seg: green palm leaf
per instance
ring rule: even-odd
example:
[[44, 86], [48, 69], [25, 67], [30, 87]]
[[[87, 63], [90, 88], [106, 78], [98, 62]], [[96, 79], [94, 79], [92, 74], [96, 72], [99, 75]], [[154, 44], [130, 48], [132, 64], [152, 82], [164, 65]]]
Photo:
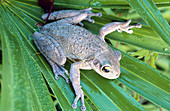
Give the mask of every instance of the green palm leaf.
[[[13, 1], [5, 1], [0, 3], [0, 9], [1, 13], [0, 17], [1, 21], [0, 27], [1, 29], [0, 34], [2, 42], [3, 62], [2, 86], [1, 107], [2, 110], [29, 110], [27, 111], [34, 110], [38, 111], [40, 110], [44, 111], [49, 110], [55, 110], [55, 108], [49, 91], [47, 87], [48, 85], [52, 92], [55, 96], [62, 110], [72, 110], [71, 105], [75, 97], [74, 92], [71, 85], [66, 83], [62, 77], [57, 82], [54, 78], [51, 68], [43, 56], [37, 53], [38, 51], [35, 46], [32, 39], [32, 35], [35, 29], [36, 29], [35, 24], [38, 22], [42, 22], [41, 17], [43, 13], [42, 9], [38, 6], [36, 0], [23, 1], [19, 0]], [[121, 69], [122, 73], [120, 78], [118, 80], [120, 81], [130, 88], [154, 103], [167, 109], [170, 104], [169, 101], [169, 94], [170, 90], [168, 88], [169, 78], [160, 72], [146, 64], [122, 52]], [[131, 96], [123, 89], [116, 84], [116, 80], [108, 80], [101, 77], [96, 73], [92, 70], [90, 71], [81, 71], [81, 84], [86, 97], [85, 103], [88, 111], [95, 110], [125, 110], [129, 111], [134, 110], [144, 110], [142, 106]], [[169, 54], [169, 48], [157, 35], [154, 39], [155, 34], [149, 27], [145, 26], [140, 30], [138, 29], [134, 30], [134, 35], [130, 35], [123, 33], [122, 34], [115, 32], [109, 35], [107, 39], [112, 39], [141, 47], [147, 49], [167, 54]], [[85, 23], [87, 28], [92, 32], [97, 33], [98, 29], [103, 25], [108, 22], [112, 21], [112, 19], [116, 17], [104, 15], [102, 18], [96, 18], [96, 24]], [[63, 7], [74, 7], [79, 8], [89, 1], [85, 0], [84, 2], [77, 2], [77, 4], [70, 0], [70, 2], [63, 2]], [[151, 44], [157, 44], [159, 40], [158, 46], [152, 47], [144, 42], [148, 39]], [[69, 60], [66, 64], [66, 69], [69, 69], [70, 64]], [[141, 37], [144, 37], [142, 42], [136, 42], [136, 40], [140, 40]], [[55, 6], [62, 3], [55, 2]], [[168, 48], [168, 51], [163, 50], [163, 48]], [[122, 4], [126, 4], [128, 6], [127, 2], [122, 2]], [[102, 0], [106, 3], [109, 2], [106, 0]], [[80, 101], [77, 105], [80, 106]], [[75, 109], [80, 111], [80, 108]], [[117, 7], [121, 8], [118, 4]], [[146, 36], [142, 35], [143, 32]], [[149, 31], [150, 33], [144, 33]], [[87, 8], [89, 6], [86, 4]], [[68, 3], [72, 3], [71, 5]]]
[[[80, 8], [80, 6], [87, 7], [102, 8], [107, 8], [122, 9], [129, 9], [131, 8], [127, 1], [125, 0], [99, 0], [101, 1], [97, 0], [72, 0], [66, 1], [68, 0], [63, 0], [61, 1], [57, 1], [56, 0], [55, 5], [70, 8], [77, 7], [75, 8]], [[167, 0], [153, 0], [155, 4], [159, 7], [165, 7], [169, 6], [169, 1]]]
[[169, 47], [170, 45], [170, 27], [166, 20], [163, 17], [159, 11], [156, 6], [153, 2], [154, 1], [148, 0], [136, 0], [134, 3], [134, 0], [127, 0], [129, 3], [139, 14], [151, 27], [168, 45]]

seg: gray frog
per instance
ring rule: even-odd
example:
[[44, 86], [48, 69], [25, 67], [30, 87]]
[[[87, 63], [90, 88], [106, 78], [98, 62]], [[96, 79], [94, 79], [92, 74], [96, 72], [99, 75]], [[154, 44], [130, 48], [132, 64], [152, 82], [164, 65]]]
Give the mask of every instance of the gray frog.
[[[49, 20], [59, 20], [54, 22], [44, 25], [39, 32], [34, 32], [33, 37], [35, 44], [39, 50], [45, 57], [52, 67], [54, 73], [57, 80], [59, 79], [58, 75], [61, 75], [65, 79], [68, 84], [69, 80], [65, 74], [69, 75], [68, 71], [62, 66], [65, 64], [67, 58], [75, 62], [71, 65], [70, 72], [70, 79], [76, 95], [75, 99], [72, 105], [73, 109], [77, 108], [77, 102], [81, 97], [81, 110], [86, 110], [84, 102], [84, 95], [80, 83], [80, 69], [93, 69], [99, 74], [104, 77], [108, 79], [115, 79], [119, 77], [120, 73], [120, 64], [121, 54], [118, 50], [114, 51], [108, 46], [104, 40], [105, 35], [114, 31], [120, 32], [124, 31], [131, 34], [133, 31], [128, 29], [135, 27], [139, 28], [142, 26], [139, 24], [129, 26], [131, 19], [124, 23], [120, 22], [115, 22], [107, 24], [99, 30], [99, 35], [94, 35], [89, 31], [82, 27], [74, 25], [78, 23], [83, 26], [81, 22], [82, 20], [86, 20], [94, 24], [94, 20], [90, 18], [93, 16], [101, 16], [101, 13], [92, 13], [90, 8], [82, 10], [66, 10], [54, 12], [49, 15]], [[46, 19], [48, 14], [43, 14], [42, 19]]]

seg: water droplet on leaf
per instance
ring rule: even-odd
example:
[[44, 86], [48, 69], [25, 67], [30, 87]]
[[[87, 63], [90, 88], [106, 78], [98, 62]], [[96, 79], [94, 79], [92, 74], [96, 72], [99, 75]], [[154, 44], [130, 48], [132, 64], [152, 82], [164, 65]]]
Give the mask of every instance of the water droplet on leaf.
[[91, 5], [96, 6], [102, 6], [102, 4], [96, 0], [92, 0], [88, 3]]
[[168, 48], [163, 48], [164, 51], [168, 51]]

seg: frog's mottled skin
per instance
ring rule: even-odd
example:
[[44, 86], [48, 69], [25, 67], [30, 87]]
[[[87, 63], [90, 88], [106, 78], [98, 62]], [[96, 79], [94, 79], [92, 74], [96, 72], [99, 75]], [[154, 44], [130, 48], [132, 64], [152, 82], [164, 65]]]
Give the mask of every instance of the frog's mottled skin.
[[[60, 75], [66, 79], [67, 83], [70, 81], [64, 73], [66, 73], [69, 77], [68, 71], [61, 66], [65, 64], [67, 58], [75, 62], [71, 65], [70, 72], [70, 79], [76, 93], [76, 97], [72, 106], [73, 108], [77, 108], [77, 102], [81, 97], [81, 110], [85, 110], [84, 95], [80, 85], [80, 73], [79, 69], [93, 69], [99, 74], [104, 77], [108, 79], [115, 79], [119, 77], [120, 73], [120, 64], [119, 62], [121, 58], [121, 53], [118, 51], [114, 51], [106, 44], [104, 40], [104, 36], [116, 30], [120, 32], [124, 31], [128, 33], [132, 33], [133, 31], [128, 29], [135, 27], [141, 28], [140, 24], [129, 26], [130, 20], [125, 23], [117, 22], [107, 24], [99, 30], [99, 35], [95, 35], [90, 32], [84, 28], [79, 26], [73, 25], [79, 23], [80, 25], [84, 25], [80, 22], [83, 20], [87, 20], [93, 23], [95, 22], [89, 17], [94, 16], [101, 16], [101, 13], [92, 13], [90, 8], [82, 10], [69, 10], [54, 12], [50, 14], [49, 20], [53, 20], [62, 19], [45, 25], [44, 25], [40, 31], [33, 34], [34, 41], [36, 45], [40, 51], [46, 58], [52, 67], [54, 73], [57, 80], [59, 79], [58, 75]], [[45, 20], [47, 17], [47, 13], [41, 16]]]

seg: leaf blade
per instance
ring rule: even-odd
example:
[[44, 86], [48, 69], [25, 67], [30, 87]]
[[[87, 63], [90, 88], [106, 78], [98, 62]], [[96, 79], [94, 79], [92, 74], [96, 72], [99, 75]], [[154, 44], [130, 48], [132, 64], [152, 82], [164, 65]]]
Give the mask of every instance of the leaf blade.
[[[25, 73], [27, 73], [23, 66], [21, 64], [20, 65], [18, 61], [23, 60], [23, 57], [19, 58], [15, 55], [16, 56], [12, 56], [10, 55], [21, 53], [20, 51], [21, 51], [18, 44], [14, 44], [18, 42], [17, 41], [13, 39], [10, 41], [9, 42], [9, 38], [5, 38], [8, 36], [12, 36], [14, 37], [11, 33], [8, 34], [1, 30], [2, 49], [3, 51], [3, 65], [2, 84], [3, 90], [2, 88], [1, 105], [1, 109], [4, 110], [10, 111], [19, 109], [31, 110], [30, 103], [31, 105], [31, 100], [28, 98], [30, 94], [29, 92], [28, 83], [27, 78], [26, 80], [27, 74]], [[5, 7], [2, 6], [2, 4], [0, 4], [0, 8], [3, 16], [5, 8]], [[8, 28], [1, 22], [0, 28], [4, 30]], [[14, 98], [18, 95], [22, 96], [19, 98]], [[13, 50], [13, 48], [18, 48], [18, 50]], [[19, 90], [21, 88], [24, 90]], [[24, 98], [24, 102], [23, 100]], [[2, 21], [2, 18], [1, 19]], [[12, 45], [9, 45], [10, 44]]]
[[170, 90], [168, 84], [170, 83], [170, 79], [165, 75], [153, 68], [145, 63], [134, 58], [129, 56], [126, 54], [122, 52], [121, 69], [121, 74], [120, 78], [117, 79], [121, 81], [121, 82], [129, 87], [133, 90], [137, 92], [141, 95], [143, 96], [154, 103], [167, 109], [169, 109], [170, 101], [169, 102], [170, 96], [169, 97]]
[[127, 0], [128, 2], [136, 11], [141, 17], [142, 18], [146, 21], [157, 34], [170, 46], [170, 27], [167, 22], [159, 11], [155, 5], [152, 0], [135, 0], [137, 1], [131, 0]]
[[[35, 64], [34, 61], [31, 60], [30, 55], [29, 57], [27, 51], [23, 45], [20, 34], [16, 32], [20, 32], [18, 31], [15, 25], [18, 20], [15, 18], [9, 10], [6, 10], [6, 12], [3, 16], [5, 17], [7, 24], [13, 24], [9, 26], [9, 29], [13, 29], [10, 33], [6, 27], [5, 33], [7, 34], [11, 34], [12, 33], [16, 36], [13, 36], [17, 39], [14, 39], [18, 42], [16, 44], [20, 46], [16, 48], [11, 48], [11, 50], [20, 50], [20, 54], [23, 60], [17, 61], [20, 64], [22, 64], [22, 66], [26, 66], [24, 68], [28, 74], [27, 75], [26, 77], [29, 78], [31, 78], [26, 81], [28, 81], [29, 80], [29, 82], [26, 87], [27, 88], [28, 88], [32, 91], [28, 91], [35, 95], [36, 99], [35, 98], [33, 99], [37, 101], [37, 106], [35, 107], [40, 107], [37, 109], [44, 110], [49, 110], [54, 111], [55, 108], [54, 108], [51, 97], [50, 96], [46, 86], [42, 76], [40, 71], [37, 69], [36, 65], [33, 67], [35, 68], [31, 67], [30, 68], [30, 64]], [[25, 102], [23, 101], [24, 99], [26, 100], [31, 97], [28, 96], [24, 98], [19, 94], [14, 97], [14, 101], [16, 98], [23, 99], [22, 102], [21, 101], [20, 105], [23, 105], [23, 110], [26, 109], [27, 106], [32, 107], [32, 105], [30, 104], [24, 105], [23, 103]], [[14, 37], [12, 36], [6, 36], [5, 40], [6, 39], [9, 39], [9, 43], [13, 40], [13, 39], [9, 37]], [[17, 89], [21, 91], [24, 89], [22, 88]], [[25, 81], [21, 78], [20, 77], [20, 82], [21, 80]], [[10, 103], [15, 104], [15, 101]], [[42, 79], [38, 79], [35, 77], [38, 77]], [[19, 108], [14, 109], [17, 110], [21, 108]], [[13, 44], [9, 44], [8, 44], [9, 46]], [[22, 75], [21, 73], [18, 77]], [[42, 96], [44, 95], [48, 95], [46, 96]], [[2, 108], [6, 108], [5, 106]], [[29, 88], [31, 87], [32, 89]], [[7, 96], [2, 96], [5, 97]], [[17, 55], [16, 53], [15, 55]], [[41, 93], [42, 95], [40, 95]], [[7, 15], [9, 16], [6, 16]], [[47, 101], [44, 101], [45, 100]]]

